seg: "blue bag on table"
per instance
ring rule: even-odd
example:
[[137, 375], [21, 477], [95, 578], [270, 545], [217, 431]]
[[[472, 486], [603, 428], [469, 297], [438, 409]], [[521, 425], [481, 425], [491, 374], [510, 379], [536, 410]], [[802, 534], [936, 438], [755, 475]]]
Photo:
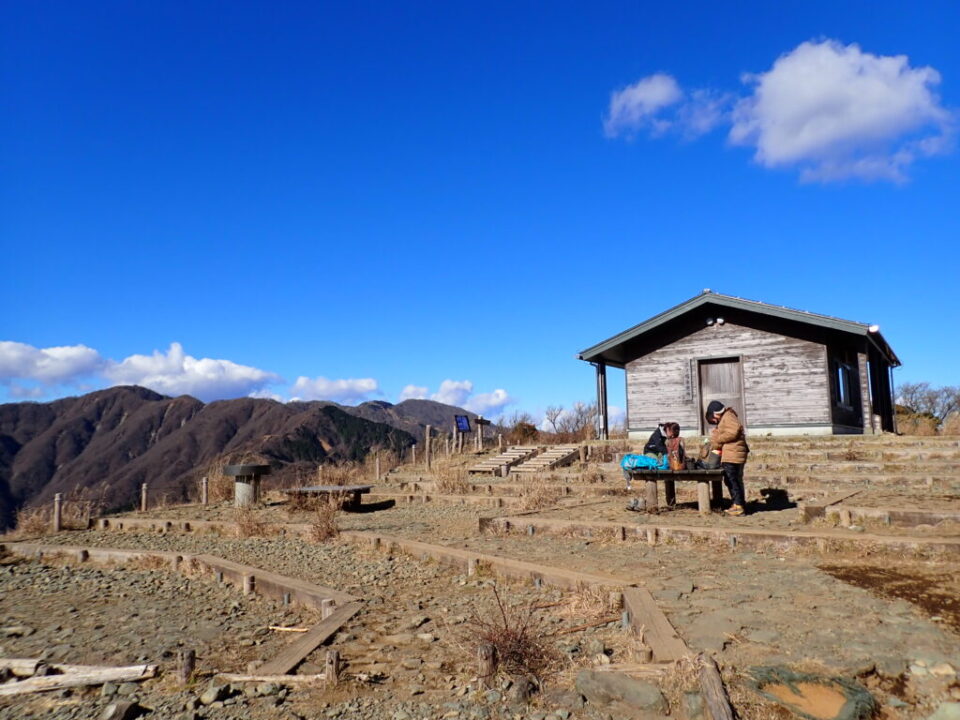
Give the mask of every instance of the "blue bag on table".
[[669, 459], [667, 455], [663, 455], [660, 461], [653, 457], [647, 455], [629, 454], [625, 454], [620, 463], [623, 470], [627, 471], [636, 470], [669, 470]]

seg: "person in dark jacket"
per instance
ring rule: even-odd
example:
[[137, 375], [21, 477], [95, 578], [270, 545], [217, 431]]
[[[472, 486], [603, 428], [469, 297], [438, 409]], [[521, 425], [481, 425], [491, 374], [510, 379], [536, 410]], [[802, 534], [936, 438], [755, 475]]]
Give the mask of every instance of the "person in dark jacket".
[[660, 423], [650, 436], [643, 450], [644, 454], [657, 455], [662, 455], [667, 454], [666, 439], [664, 432], [664, 425]]
[[749, 451], [745, 438], [745, 432], [736, 412], [715, 400], [709, 403], [706, 413], [706, 422], [717, 426], [710, 434], [711, 449], [720, 453], [724, 482], [731, 496], [733, 504], [726, 512], [732, 515], [742, 515], [746, 514], [743, 474], [744, 467]]

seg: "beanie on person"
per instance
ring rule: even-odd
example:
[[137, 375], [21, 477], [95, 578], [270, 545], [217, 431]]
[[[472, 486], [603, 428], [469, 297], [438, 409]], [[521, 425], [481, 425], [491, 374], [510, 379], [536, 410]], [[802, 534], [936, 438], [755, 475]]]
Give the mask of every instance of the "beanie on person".
[[705, 416], [708, 423], [710, 419], [714, 414], [719, 414], [723, 410], [725, 406], [721, 402], [714, 400], [709, 403], [706, 410]]

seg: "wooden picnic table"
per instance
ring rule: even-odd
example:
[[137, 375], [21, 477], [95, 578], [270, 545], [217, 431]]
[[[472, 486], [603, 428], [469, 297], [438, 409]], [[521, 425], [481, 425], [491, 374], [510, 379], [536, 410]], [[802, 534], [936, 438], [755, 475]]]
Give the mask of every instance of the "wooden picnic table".
[[344, 509], [355, 509], [361, 504], [361, 496], [371, 491], [374, 485], [318, 485], [295, 488], [282, 489], [285, 494], [312, 497], [324, 496], [336, 498], [348, 497], [343, 504]]
[[698, 483], [698, 509], [701, 514], [709, 514], [711, 509], [711, 493], [714, 505], [719, 508], [722, 495], [722, 470], [661, 470], [640, 469], [628, 471], [632, 479], [644, 480], [646, 505], [648, 509], [659, 508], [658, 483], [663, 481], [666, 507], [673, 507], [676, 503], [675, 481], [693, 481]]

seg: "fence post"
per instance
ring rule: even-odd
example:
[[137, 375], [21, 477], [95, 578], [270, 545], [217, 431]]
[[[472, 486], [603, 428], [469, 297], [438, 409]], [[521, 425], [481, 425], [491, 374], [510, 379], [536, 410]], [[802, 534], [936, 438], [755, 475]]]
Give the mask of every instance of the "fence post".
[[208, 505], [209, 501], [209, 481], [207, 476], [203, 476], [201, 480], [201, 505]]
[[415, 466], [417, 462], [416, 457], [416, 443], [411, 446], [412, 459], [411, 464]]
[[140, 512], [146, 512], [148, 505], [148, 484], [143, 482], [141, 486], [140, 507]]
[[501, 453], [503, 452], [503, 435], [502, 433], [498, 433], [497, 437], [498, 443], [498, 452]]
[[377, 482], [379, 482], [381, 478], [381, 465], [379, 451], [376, 451], [375, 458], [375, 477]]
[[62, 531], [62, 493], [56, 493], [54, 496], [53, 506], [52, 527], [52, 531], [56, 533]]
[[425, 430], [424, 451], [426, 468], [429, 470], [431, 466], [432, 457], [431, 436], [432, 425], [427, 424]]

